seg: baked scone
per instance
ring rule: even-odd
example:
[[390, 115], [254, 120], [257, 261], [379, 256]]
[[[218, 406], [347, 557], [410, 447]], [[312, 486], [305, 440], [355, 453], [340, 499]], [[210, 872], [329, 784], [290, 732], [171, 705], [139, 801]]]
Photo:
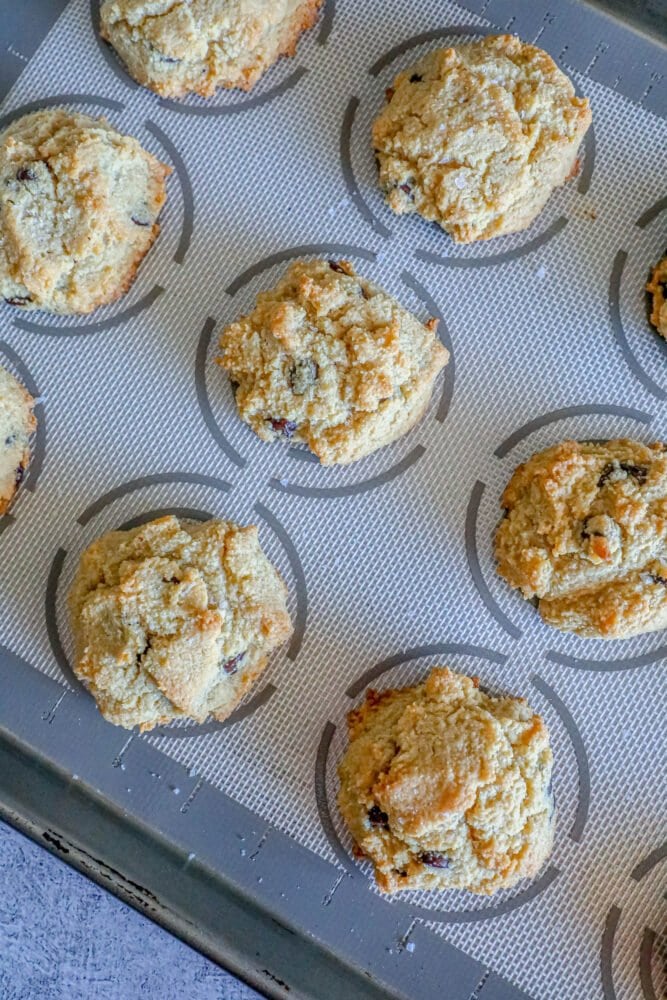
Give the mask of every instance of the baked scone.
[[601, 443], [565, 441], [535, 455], [516, 469], [500, 501], [506, 513], [497, 530], [495, 549], [499, 574], [527, 598], [539, 598], [539, 614], [550, 625], [588, 637], [616, 639], [667, 628], [667, 454], [662, 443], [648, 445], [625, 439]]
[[662, 337], [667, 338], [667, 254], [658, 263], [653, 270], [646, 288], [652, 298], [652, 309], [650, 317], [650, 321]]
[[160, 0], [105, 0], [101, 8], [101, 34], [115, 49], [136, 81], [163, 96], [179, 98], [191, 92], [208, 98], [220, 87], [250, 89], [264, 72], [282, 55], [293, 56], [300, 35], [315, 23], [322, 0], [175, 0], [166, 4]]
[[546, 52], [511, 35], [502, 35], [432, 52], [406, 71], [399, 74], [387, 94], [388, 101], [372, 127], [373, 145], [378, 164], [380, 184], [394, 213], [416, 213], [440, 225], [456, 241], [464, 244], [523, 230], [538, 216], [553, 190], [576, 173], [579, 145], [591, 122], [589, 101], [575, 97], [574, 86]]
[[34, 400], [25, 388], [19, 384], [12, 374], [0, 366], [0, 516], [6, 513], [16, 492], [22, 481], [30, 459], [30, 437], [37, 426], [33, 411]]
[[136, 139], [118, 133], [106, 121], [55, 107], [17, 118], [0, 136], [0, 294], [9, 305], [64, 314], [87, 313], [122, 296], [133, 282], [138, 266], [159, 232], [158, 216], [166, 199], [165, 179], [172, 170], [143, 149]]
[[71, 624], [76, 646], [75, 672], [91, 691], [104, 718], [117, 725], [145, 730], [186, 716], [202, 723], [209, 715], [220, 721], [226, 718], [262, 672], [270, 653], [289, 638], [292, 628], [286, 605], [286, 587], [260, 547], [256, 529], [218, 520], [197, 523], [166, 516], [131, 530], [110, 532], [92, 543], [83, 554], [69, 597]]
[[555, 821], [551, 786], [552, 756], [546, 726], [522, 698], [492, 697], [479, 689], [479, 681], [439, 667], [421, 685], [381, 692], [368, 691], [364, 705], [348, 714], [350, 744], [339, 766], [340, 785], [339, 806], [359, 852], [373, 863], [378, 887], [389, 893], [403, 889], [463, 889], [486, 895], [537, 874], [551, 851]]
[[221, 335], [219, 364], [230, 373], [240, 417], [265, 441], [287, 440], [306, 443], [324, 465], [351, 463], [401, 437], [420, 420], [429, 403], [435, 378], [448, 361], [448, 353], [436, 336], [437, 320], [431, 320], [425, 325], [379, 287], [357, 276], [348, 261], [295, 261], [274, 289], [259, 294], [254, 311], [228, 326]]

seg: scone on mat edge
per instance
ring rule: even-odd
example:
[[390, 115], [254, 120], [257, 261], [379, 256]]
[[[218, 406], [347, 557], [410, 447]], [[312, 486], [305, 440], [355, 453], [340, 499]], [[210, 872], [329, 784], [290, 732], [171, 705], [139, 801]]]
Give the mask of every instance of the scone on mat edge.
[[322, 0], [183, 0], [166, 5], [154, 0], [104, 0], [100, 14], [101, 36], [112, 45], [135, 80], [164, 97], [179, 98], [191, 93], [210, 98], [219, 87], [249, 90], [266, 70], [281, 56], [294, 56], [300, 35], [315, 24]]
[[113, 531], [96, 540], [84, 551], [69, 596], [70, 620], [76, 648], [74, 671], [92, 693], [104, 718], [115, 724], [144, 731], [179, 718], [225, 720], [262, 672], [271, 652], [287, 640], [293, 630], [286, 606], [286, 587], [261, 549], [256, 528], [219, 520], [197, 523], [166, 516], [128, 531]]
[[540, 616], [549, 624], [588, 638], [619, 639], [667, 628], [667, 454], [662, 443], [647, 445], [626, 438], [604, 443], [565, 441], [538, 453], [517, 468], [506, 487], [500, 504], [506, 512], [496, 532], [495, 551], [499, 574], [528, 599], [537, 597]]
[[653, 270], [646, 289], [651, 297], [651, 310], [650, 319], [651, 323], [662, 337], [667, 339], [667, 255], [664, 255]]
[[348, 716], [349, 745], [339, 765], [339, 807], [356, 845], [357, 853], [373, 862], [378, 888], [389, 893], [404, 889], [465, 889], [478, 894], [491, 894], [537, 874], [552, 851], [555, 818], [551, 779], [553, 759], [545, 723], [521, 698], [493, 697], [480, 690], [479, 681], [437, 666], [424, 682], [415, 686], [379, 692], [368, 690], [365, 702]]
[[85, 314], [124, 295], [134, 280], [138, 267], [160, 231], [158, 217], [166, 199], [166, 179], [172, 169], [147, 152], [135, 138], [118, 133], [107, 121], [59, 108], [48, 108], [16, 119], [0, 135], [0, 296], [10, 305], [62, 314]]
[[373, 124], [373, 145], [379, 168], [379, 182], [393, 211], [399, 214], [417, 212], [427, 220], [436, 222], [459, 243], [469, 243], [523, 230], [538, 216], [553, 190], [577, 173], [579, 145], [592, 121], [589, 101], [576, 97], [572, 83], [546, 52], [511, 35], [500, 35], [432, 52], [398, 75], [387, 92], [387, 103]]
[[0, 366], [0, 517], [6, 513], [22, 481], [30, 460], [30, 438], [36, 428], [36, 421], [33, 410], [35, 402], [29, 392], [7, 370]]
[[230, 374], [239, 415], [263, 441], [289, 440], [307, 445], [323, 465], [351, 463], [400, 438], [420, 420], [429, 405], [435, 380], [450, 356], [437, 337], [435, 318], [424, 324], [381, 288], [357, 275], [348, 261], [297, 261], [293, 262], [274, 289], [259, 293], [254, 311], [228, 326], [221, 334], [219, 364]]

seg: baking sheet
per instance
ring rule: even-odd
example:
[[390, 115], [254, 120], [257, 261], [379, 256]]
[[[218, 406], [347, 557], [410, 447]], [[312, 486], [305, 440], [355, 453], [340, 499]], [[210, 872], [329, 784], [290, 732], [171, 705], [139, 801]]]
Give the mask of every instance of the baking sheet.
[[[399, 990], [398, 961], [410, 996], [430, 996], [426, 967], [466, 970], [459, 984], [447, 979], [453, 1000], [495, 996], [503, 976], [517, 995], [634, 998], [664, 992], [664, 672], [664, 633], [608, 644], [553, 632], [494, 576], [491, 547], [500, 494], [513, 468], [533, 452], [567, 436], [666, 438], [667, 348], [647, 327], [643, 282], [665, 246], [666, 52], [580, 5], [484, 3], [330, 3], [292, 61], [279, 63], [250, 95], [224, 92], [211, 101], [164, 102], [133, 84], [94, 30], [96, 7], [73, 0], [25, 68], [2, 108], [5, 119], [51, 100], [104, 116], [174, 166], [161, 235], [125, 299], [83, 319], [1, 311], [0, 357], [41, 399], [33, 465], [11, 517], [0, 521], [3, 579], [0, 636], [18, 681], [27, 665], [58, 685], [48, 704], [34, 704], [34, 746], [44, 738], [43, 728], [84, 716], [93, 736], [72, 772], [102, 788], [101, 775], [113, 768], [114, 797], [158, 832], [160, 799], [195, 802], [206, 788], [243, 807], [330, 867], [330, 887], [318, 901], [326, 909], [352, 885], [360, 906], [342, 905], [330, 945], [358, 968], [374, 963]], [[335, 808], [335, 766], [344, 745], [344, 716], [371, 680], [376, 687], [416, 681], [436, 662], [478, 674], [494, 689], [525, 695], [548, 720], [554, 748], [558, 828], [553, 859], [538, 879], [488, 900], [460, 893], [413, 893], [382, 901], [355, 861]], [[115, 730], [89, 711], [71, 672], [64, 600], [79, 553], [103, 531], [170, 509], [258, 522], [262, 543], [288, 583], [296, 633], [232, 720], [203, 726], [176, 725], [142, 737]], [[594, 120], [578, 181], [557, 192], [529, 231], [471, 247], [457, 247], [433, 225], [390, 215], [375, 186], [368, 128], [394, 75], [430, 48], [496, 29], [513, 30], [547, 48], [592, 101]], [[212, 363], [218, 329], [250, 306], [258, 290], [271, 285], [292, 257], [345, 256], [422, 317], [439, 316], [441, 337], [453, 354], [424, 421], [401, 441], [346, 469], [323, 469], [300, 451], [262, 445], [237, 418], [225, 375]], [[164, 780], [154, 751], [183, 767], [189, 786]], [[303, 903], [285, 890], [284, 913], [309, 929]], [[215, 860], [220, 869], [251, 863], [236, 844]], [[283, 873], [287, 886], [299, 883], [295, 854]], [[362, 927], [364, 905], [375, 915], [375, 932]], [[1, 719], [11, 732], [15, 692]], [[182, 815], [185, 841], [190, 805]]]

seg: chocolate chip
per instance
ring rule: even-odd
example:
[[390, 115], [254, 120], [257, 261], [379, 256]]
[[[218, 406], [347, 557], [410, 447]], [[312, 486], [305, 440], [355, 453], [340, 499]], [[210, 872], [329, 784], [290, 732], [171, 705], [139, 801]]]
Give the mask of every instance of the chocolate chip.
[[13, 296], [11, 297], [5, 297], [4, 301], [8, 304], [14, 306], [24, 306], [31, 302], [32, 300], [30, 296]]
[[371, 825], [375, 827], [382, 827], [388, 830], [388, 815], [380, 809], [377, 805], [373, 805], [371, 809], [368, 812], [368, 819]]
[[231, 378], [230, 383], [230, 384], [232, 391], [235, 397], [240, 385], [240, 383], [232, 379]]
[[654, 583], [660, 584], [667, 587], [667, 578], [662, 576], [658, 574], [650, 574], [650, 575]]
[[315, 382], [318, 375], [318, 366], [312, 359], [304, 358], [296, 361], [291, 367], [289, 373], [289, 379], [292, 390], [296, 395], [304, 395]]
[[365, 300], [369, 300], [371, 297], [367, 290], [362, 286], [359, 286], [361, 295]]
[[340, 263], [333, 260], [329, 260], [328, 263], [329, 267], [334, 271], [338, 273], [345, 274], [347, 273], [343, 267]]
[[277, 433], [288, 439], [292, 437], [297, 428], [297, 424], [295, 422], [285, 419], [270, 419], [271, 428]]
[[451, 867], [451, 861], [447, 856], [433, 852], [425, 852], [418, 857], [421, 863], [430, 867], [443, 869], [447, 869]]
[[145, 220], [137, 217], [133, 215], [130, 220], [136, 225], [142, 227], [147, 227], [151, 225], [150, 220]]
[[421, 82], [423, 79], [422, 75], [415, 73], [410, 76], [409, 81], [411, 83]]
[[23, 167], [18, 170], [16, 174], [17, 180], [23, 182], [32, 181], [36, 179], [36, 175], [33, 170], [27, 167]]
[[597, 485], [599, 489], [606, 484], [617, 469], [634, 478], [640, 486], [645, 483], [648, 475], [648, 468], [625, 462], [619, 462], [617, 467], [615, 463], [607, 463], [603, 469]]
[[393, 87], [392, 87], [385, 89], [385, 96], [387, 101], [390, 102], [392, 99], [394, 95], [395, 91]]
[[234, 657], [230, 659], [223, 664], [223, 669], [227, 674], [232, 675], [236, 673], [238, 666], [245, 656], [245, 651], [242, 651]]
[[5, 447], [9, 447], [15, 442], [17, 434], [11, 434], [5, 438]]
[[15, 485], [18, 489], [24, 478], [25, 470], [23, 466], [19, 466], [16, 470], [15, 477]]

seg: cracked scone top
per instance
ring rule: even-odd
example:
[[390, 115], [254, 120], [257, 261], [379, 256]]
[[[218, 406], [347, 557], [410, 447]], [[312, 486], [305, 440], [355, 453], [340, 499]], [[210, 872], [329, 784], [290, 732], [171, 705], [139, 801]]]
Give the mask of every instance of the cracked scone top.
[[385, 893], [405, 889], [464, 889], [485, 895], [537, 874], [551, 851], [554, 826], [554, 805], [551, 787], [552, 757], [546, 726], [522, 698], [492, 697], [479, 689], [479, 680], [435, 667], [425, 682], [416, 686], [380, 692], [368, 691], [363, 705], [348, 715], [349, 746], [339, 766], [339, 806], [359, 852], [373, 862], [377, 883]]
[[75, 673], [86, 683], [106, 720], [129, 729], [138, 725], [142, 731], [186, 716], [202, 723], [209, 715], [218, 720], [225, 719], [264, 669], [270, 652], [289, 639], [292, 629], [286, 606], [286, 587], [262, 551], [255, 526], [245, 527], [218, 520], [195, 524], [167, 516], [130, 530], [109, 532], [84, 551], [69, 597], [70, 618], [76, 646]]
[[440, 224], [457, 242], [468, 243], [523, 230], [538, 216], [553, 190], [576, 172], [579, 145], [592, 120], [588, 100], [576, 98], [572, 84], [547, 53], [508, 34], [432, 52], [397, 77], [387, 93], [388, 101], [373, 125], [373, 145], [379, 168], [379, 182], [394, 213], [417, 213]]
[[588, 637], [621, 638], [667, 627], [667, 455], [661, 443], [648, 445], [625, 439], [601, 443], [566, 441], [536, 454], [516, 469], [500, 500], [507, 513], [497, 529], [495, 550], [499, 573], [527, 598], [539, 598], [539, 613], [548, 624]]
[[218, 87], [250, 89], [265, 70], [283, 55], [294, 55], [299, 36], [314, 24], [322, 0], [175, 0], [105, 0], [101, 8], [101, 34], [116, 50], [134, 79], [165, 97], [181, 97], [191, 92], [209, 98]]
[[650, 318], [651, 323], [662, 337], [667, 338], [667, 254], [658, 263], [653, 270], [649, 281], [646, 287], [651, 297], [652, 308]]
[[0, 136], [0, 295], [11, 305], [63, 314], [87, 313], [124, 295], [134, 279], [138, 266], [159, 232], [158, 216], [166, 198], [165, 180], [171, 169], [144, 150], [135, 138], [122, 135], [103, 120], [57, 108], [40, 111], [18, 118]]
[[0, 516], [6, 513], [23, 478], [30, 459], [30, 437], [37, 426], [33, 411], [34, 400], [23, 386], [19, 384], [12, 374], [0, 366]]
[[306, 443], [325, 465], [350, 463], [399, 438], [418, 422], [430, 402], [434, 380], [448, 361], [448, 353], [437, 338], [435, 319], [425, 325], [379, 287], [357, 276], [349, 262], [294, 261], [275, 289], [259, 294], [254, 311], [228, 326], [221, 335], [219, 363], [230, 373], [240, 417], [265, 441], [284, 439]]

